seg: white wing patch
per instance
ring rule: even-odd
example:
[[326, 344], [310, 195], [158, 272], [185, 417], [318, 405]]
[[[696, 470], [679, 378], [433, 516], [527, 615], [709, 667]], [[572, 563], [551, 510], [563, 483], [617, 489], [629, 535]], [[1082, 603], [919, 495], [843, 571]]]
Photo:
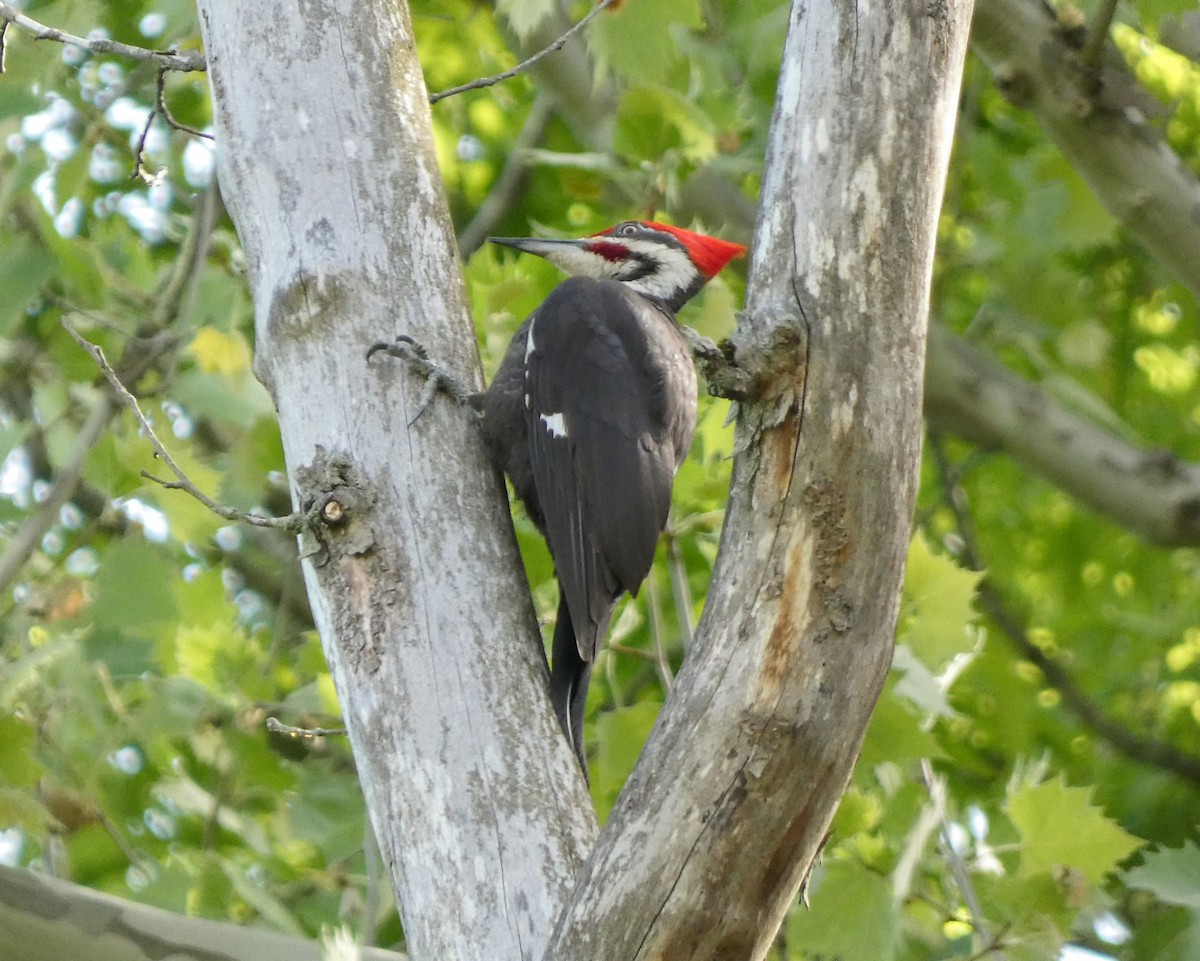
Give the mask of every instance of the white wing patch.
[[534, 337], [534, 333], [536, 321], [536, 315], [530, 319], [527, 335], [524, 357], [524, 362], [528, 364], [529, 359], [536, 348]]
[[567, 431], [563, 415], [561, 412], [548, 415], [544, 414], [540, 415], [541, 421], [545, 424], [546, 428], [553, 437], [560, 438], [567, 438]]

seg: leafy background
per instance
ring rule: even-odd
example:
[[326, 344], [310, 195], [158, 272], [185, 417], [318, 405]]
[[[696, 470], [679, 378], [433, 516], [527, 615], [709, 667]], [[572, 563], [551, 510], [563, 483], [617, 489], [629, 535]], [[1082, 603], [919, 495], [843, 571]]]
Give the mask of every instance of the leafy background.
[[[365, 822], [351, 754], [343, 737], [294, 738], [266, 730], [269, 715], [291, 725], [336, 727], [338, 710], [288, 535], [228, 523], [141, 473], [165, 473], [131, 414], [115, 403], [63, 322], [102, 346], [192, 480], [224, 505], [281, 514], [291, 506], [272, 406], [252, 374], [252, 314], [237, 238], [213, 187], [212, 141], [153, 118], [157, 73], [154, 66], [34, 41], [12, 28], [0, 88], [0, 706], [0, 859], [171, 910], [309, 935], [342, 923], [373, 944], [404, 943]], [[998, 452], [929, 435], [893, 672], [819, 866], [776, 943], [779, 958], [907, 959], [1092, 957], [1183, 960], [1200, 955], [1200, 562], [1194, 549], [1149, 546]], [[589, 27], [590, 75], [571, 97], [543, 73], [443, 100], [433, 114], [449, 206], [459, 228], [485, 368], [493, 371], [513, 329], [558, 279], [548, 264], [479, 244], [481, 227], [496, 235], [585, 234], [627, 217], [656, 214], [748, 241], [788, 10], [779, 0], [628, 0]], [[1031, 117], [1007, 101], [982, 63], [968, 61], [934, 281], [933, 317], [1114, 432], [1187, 461], [1200, 459], [1200, 364], [1196, 302], [1102, 208]], [[725, 403], [702, 398], [699, 428], [655, 570], [640, 597], [620, 610], [588, 704], [594, 802], [605, 817], [661, 705], [700, 612], [717, 547], [732, 444]], [[430, 91], [500, 71], [559, 31], [555, 0], [413, 0], [411, 10]], [[1156, 122], [1183, 163], [1200, 172], [1200, 65], [1158, 41], [1187, 34], [1189, 3], [1160, 0], [1124, 6], [1112, 40], [1161, 110]], [[92, 31], [147, 47], [199, 45], [194, 9], [183, 0], [29, 2], [28, 15], [83, 36]], [[715, 338], [732, 330], [745, 279], [735, 267], [713, 283], [683, 319]], [[212, 132], [204, 75], [166, 74], [164, 97], [177, 124]], [[521, 512], [514, 516], [536, 602], [547, 619], [555, 609], [550, 558]], [[485, 225], [474, 218], [492, 200], [500, 212]], [[1092, 15], [1063, 7], [1063, 23]]]

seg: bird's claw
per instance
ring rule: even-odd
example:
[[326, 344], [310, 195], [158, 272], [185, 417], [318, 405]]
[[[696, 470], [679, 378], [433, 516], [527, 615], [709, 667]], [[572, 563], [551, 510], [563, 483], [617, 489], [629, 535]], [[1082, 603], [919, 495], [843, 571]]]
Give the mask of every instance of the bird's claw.
[[379, 352], [404, 361], [411, 370], [424, 379], [424, 385], [417, 403], [416, 413], [408, 422], [407, 426], [411, 428], [423, 414], [439, 390], [447, 394], [461, 404], [468, 404], [471, 393], [464, 384], [442, 367], [430, 359], [426, 349], [410, 336], [400, 335], [390, 342], [377, 342], [368, 349], [366, 357], [368, 361]]
[[368, 361], [377, 353], [382, 351], [393, 357], [406, 360], [412, 364], [419, 362], [428, 362], [428, 352], [419, 342], [407, 335], [398, 335], [392, 342], [377, 342], [368, 349], [366, 356]]

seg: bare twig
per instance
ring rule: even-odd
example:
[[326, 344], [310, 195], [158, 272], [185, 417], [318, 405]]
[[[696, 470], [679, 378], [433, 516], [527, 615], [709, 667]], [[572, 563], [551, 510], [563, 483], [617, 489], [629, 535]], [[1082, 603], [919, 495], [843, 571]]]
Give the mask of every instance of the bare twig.
[[93, 358], [118, 397], [135, 415], [152, 446], [178, 480], [172, 482], [164, 481], [145, 471], [143, 476], [169, 489], [179, 489], [187, 492], [215, 514], [227, 520], [246, 523], [255, 526], [282, 529], [298, 533], [307, 527], [317, 514], [317, 510], [274, 517], [252, 514], [219, 504], [201, 491], [186, 475], [160, 441], [132, 393], [125, 387], [109, 363], [100, 347], [89, 342], [64, 318], [63, 326], [77, 343]]
[[676, 608], [682, 649], [686, 652], [690, 649], [693, 636], [692, 611], [692, 598], [687, 576], [687, 569], [679, 543], [679, 533], [672, 520], [668, 525], [666, 533], [667, 549], [667, 564], [669, 573], [673, 599]]
[[360, 929], [360, 944], [366, 946], [376, 946], [378, 939], [378, 921], [380, 905], [388, 892], [386, 875], [380, 849], [369, 818], [365, 818], [363, 851], [366, 879], [362, 910], [362, 919]]
[[[1063, 704], [1090, 730], [1128, 758], [1166, 770], [1196, 784], [1200, 784], [1200, 758], [1182, 751], [1165, 742], [1137, 734], [1110, 717], [1085, 693], [1078, 687], [1066, 669], [1030, 639], [1024, 626], [1010, 608], [990, 578], [984, 578], [977, 589], [979, 605], [1021, 657], [1037, 666], [1048, 684], [1060, 693]], [[969, 514], [939, 436], [931, 433], [929, 446], [934, 454], [947, 503], [955, 517], [961, 544], [961, 559], [972, 570], [984, 570]]]
[[147, 115], [146, 120], [133, 148], [135, 162], [133, 171], [130, 176], [131, 181], [139, 179], [149, 185], [153, 185], [159, 180], [163, 173], [162, 169], [152, 174], [145, 168], [144, 161], [145, 145], [154, 121], [158, 115], [157, 109], [153, 109]]
[[150, 185], [159, 178], [160, 173], [151, 174], [146, 168], [144, 162], [145, 144], [155, 119], [161, 116], [168, 126], [176, 130], [213, 141], [213, 135], [180, 123], [172, 115], [165, 101], [165, 79], [168, 68], [160, 67], [157, 73], [156, 84], [155, 106], [148, 114], [144, 125], [134, 146], [135, 166], [131, 179], [140, 179]]
[[591, 11], [550, 44], [514, 67], [499, 74], [474, 80], [430, 95], [428, 99], [430, 104], [434, 104], [446, 98], [471, 90], [485, 88], [518, 75], [553, 53], [559, 50], [577, 33], [601, 12], [613, 4], [617, 0], [602, 0]]
[[1081, 51], [1080, 58], [1085, 65], [1093, 69], [1099, 66], [1111, 24], [1116, 12], [1118, 0], [1102, 0], [1094, 14], [1091, 22], [1088, 26], [1086, 38]]
[[271, 715], [265, 722], [266, 727], [269, 732], [286, 735], [292, 737], [310, 739], [328, 736], [343, 736], [348, 733], [346, 727], [332, 728], [303, 728], [286, 725]]
[[665, 694], [669, 694], [674, 684], [674, 677], [670, 664], [666, 646], [665, 628], [660, 597], [653, 578], [647, 580], [647, 599], [650, 617], [650, 629], [655, 667]]
[[174, 270], [156, 300], [151, 319], [153, 327], [166, 327], [173, 320], [183, 326], [187, 322], [201, 278], [217, 216], [219, 190], [214, 180], [197, 198], [192, 214], [191, 227], [186, 235]]
[[81, 48], [97, 54], [110, 54], [158, 64], [162, 69], [183, 72], [202, 72], [206, 70], [205, 57], [198, 51], [181, 51], [173, 49], [160, 51], [135, 46], [103, 37], [87, 38], [78, 37], [35, 21], [14, 9], [10, 4], [0, 2], [0, 21], [5, 25], [13, 23], [32, 34], [34, 39], [52, 41]]
[[0, 74], [5, 73], [6, 42], [7, 30], [9, 21], [5, 20], [0, 23]]
[[214, 135], [181, 123], [174, 118], [165, 100], [165, 77], [167, 72], [165, 68], [159, 68], [156, 85], [156, 110], [173, 129], [212, 141], [216, 139]]
[[937, 815], [942, 850], [963, 900], [969, 912], [972, 928], [997, 957], [1002, 959], [1006, 956], [1000, 952], [997, 942], [991, 934], [964, 860], [955, 849], [951, 839], [946, 811], [946, 787], [944, 779], [935, 776], [929, 759], [921, 759], [922, 777]]

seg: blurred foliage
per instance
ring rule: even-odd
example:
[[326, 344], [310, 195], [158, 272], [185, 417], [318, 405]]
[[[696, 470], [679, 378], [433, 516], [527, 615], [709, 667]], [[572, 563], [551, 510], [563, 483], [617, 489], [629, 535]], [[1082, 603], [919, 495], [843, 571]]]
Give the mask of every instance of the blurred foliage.
[[[24, 558], [0, 591], [0, 859], [178, 911], [315, 935], [323, 925], [346, 923], [387, 945], [403, 936], [375, 866], [349, 747], [341, 738], [294, 739], [266, 732], [266, 716], [303, 726], [335, 726], [338, 710], [287, 536], [231, 526], [140, 472], [162, 473], [129, 412], [107, 408], [95, 366], [61, 327], [66, 319], [127, 372], [159, 434], [202, 490], [235, 507], [285, 513], [290, 503], [271, 402], [251, 374], [252, 314], [237, 237], [211, 191], [212, 143], [154, 119], [154, 67], [31, 40], [11, 28], [0, 90], [0, 554]], [[927, 452], [894, 668], [821, 862], [779, 939], [780, 957], [869, 961], [974, 957], [999, 944], [1009, 959], [1055, 958], [1068, 941], [1130, 961], [1184, 961], [1200, 952], [1200, 785], [1089, 727], [999, 625], [972, 607], [979, 580], [953, 559], [976, 554], [1026, 640], [1066, 669], [1073, 685], [1122, 729], [1200, 759], [1200, 564], [1195, 551], [1148, 547], [1000, 455], [943, 437]], [[1197, 303], [1108, 216], [1030, 117], [1007, 103], [979, 63], [969, 61], [935, 271], [934, 316], [1110, 429], [1186, 460], [1200, 460]], [[629, 0], [590, 29], [597, 88], [611, 95], [602, 122], [553, 117], [530, 154], [526, 180], [492, 233], [579, 235], [643, 213], [678, 218], [686, 180], [703, 166], [754, 200], [786, 24], [786, 4], [773, 0]], [[594, 801], [604, 818], [648, 733], [702, 607], [717, 550], [732, 444], [725, 403], [702, 398], [699, 427], [655, 570], [639, 598], [619, 611], [589, 702]], [[440, 102], [434, 111], [437, 145], [454, 222], [463, 228], [492, 190], [534, 106], [538, 85], [527, 76]], [[500, 0], [505, 19], [473, 0], [412, 0], [412, 15], [429, 89], [440, 90], [515, 64], [514, 38], [533, 33], [554, 0]], [[1184, 162], [1200, 170], [1200, 66], [1157, 42], [1158, 22], [1191, 6], [1162, 0], [1131, 6], [1113, 36], [1138, 78], [1164, 106], [1156, 123]], [[486, 368], [493, 371], [513, 330], [558, 279], [547, 263], [481, 248], [465, 267]], [[158, 48], [199, 44], [194, 9], [184, 0], [29, 2], [26, 13], [54, 26]], [[737, 267], [716, 280], [683, 318], [714, 337], [729, 333], [744, 281]], [[177, 122], [211, 132], [205, 77], [167, 74], [165, 98]], [[521, 511], [514, 518], [538, 610], [549, 620], [555, 604], [550, 558]], [[749, 225], [733, 214], [705, 227], [745, 238]], [[57, 504], [55, 482], [78, 461], [82, 477]], [[17, 535], [33, 529], [37, 538], [21, 553]]]

